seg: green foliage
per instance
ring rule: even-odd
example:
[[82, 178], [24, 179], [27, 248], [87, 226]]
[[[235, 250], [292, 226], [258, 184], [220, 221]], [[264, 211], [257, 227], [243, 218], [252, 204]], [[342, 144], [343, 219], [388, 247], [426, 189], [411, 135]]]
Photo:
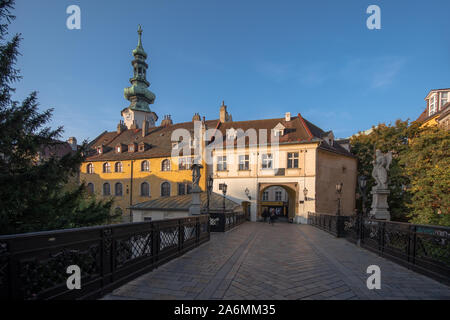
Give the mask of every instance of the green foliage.
[[429, 224], [450, 226], [450, 132], [435, 126], [429, 126], [421, 129], [420, 135], [410, 141], [410, 151], [403, 157], [402, 162], [404, 164], [406, 173], [410, 179], [410, 191], [412, 194], [411, 202], [408, 206], [410, 209], [409, 217], [413, 223], [422, 224]]
[[0, 234], [6, 234], [78, 227], [105, 223], [110, 221], [113, 217], [109, 213], [113, 201], [97, 201], [87, 195], [85, 186], [81, 185], [73, 190], [69, 190], [65, 187], [68, 181], [76, 175], [86, 153], [87, 147], [85, 141], [78, 151], [67, 154], [61, 158], [53, 157], [39, 162], [39, 153], [44, 146], [56, 146], [62, 131], [61, 127], [54, 130], [45, 126], [51, 118], [52, 108], [43, 112], [39, 112], [36, 92], [31, 93], [22, 103], [12, 100], [13, 89], [10, 85], [20, 79], [18, 70], [14, 67], [19, 54], [18, 49], [20, 41], [20, 35], [14, 35], [11, 40], [6, 41], [8, 23], [15, 18], [10, 12], [14, 5], [14, 0], [0, 0], [0, 162]]
[[421, 128], [419, 123], [411, 123], [407, 121], [397, 120], [393, 125], [380, 124], [369, 134], [362, 134], [351, 138], [352, 151], [358, 158], [358, 175], [365, 175], [368, 179], [366, 190], [367, 202], [365, 206], [370, 209], [372, 198], [370, 194], [371, 189], [375, 182], [371, 175], [375, 150], [379, 149], [383, 152], [393, 151], [393, 159], [389, 173], [389, 187], [391, 192], [388, 199], [392, 221], [408, 221], [416, 223], [444, 225], [450, 225], [448, 215], [448, 197], [450, 184], [448, 171], [449, 157], [448, 132], [437, 127], [429, 127]]

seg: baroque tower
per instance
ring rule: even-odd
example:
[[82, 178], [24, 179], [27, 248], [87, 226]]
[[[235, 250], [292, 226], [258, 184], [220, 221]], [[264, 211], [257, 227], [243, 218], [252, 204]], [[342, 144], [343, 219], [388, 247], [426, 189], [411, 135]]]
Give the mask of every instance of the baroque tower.
[[131, 63], [134, 71], [133, 76], [130, 80], [131, 86], [124, 89], [124, 97], [131, 102], [129, 106], [121, 111], [121, 115], [123, 116], [125, 126], [129, 129], [135, 129], [142, 128], [145, 120], [147, 122], [149, 127], [154, 127], [158, 118], [156, 114], [150, 110], [149, 105], [154, 103], [155, 98], [155, 94], [148, 89], [150, 85], [146, 78], [146, 72], [148, 68], [148, 64], [146, 63], [147, 55], [142, 46], [142, 29], [139, 24], [138, 31], [138, 45], [132, 52], [134, 59]]

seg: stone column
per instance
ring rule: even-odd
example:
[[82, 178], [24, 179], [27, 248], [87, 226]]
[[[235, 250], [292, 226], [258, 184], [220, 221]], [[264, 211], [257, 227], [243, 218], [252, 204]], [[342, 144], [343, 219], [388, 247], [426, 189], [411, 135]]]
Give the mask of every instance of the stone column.
[[189, 214], [192, 215], [200, 215], [201, 213], [201, 205], [200, 194], [202, 191], [199, 187], [198, 185], [194, 185], [191, 192], [192, 200], [191, 204], [189, 208]]

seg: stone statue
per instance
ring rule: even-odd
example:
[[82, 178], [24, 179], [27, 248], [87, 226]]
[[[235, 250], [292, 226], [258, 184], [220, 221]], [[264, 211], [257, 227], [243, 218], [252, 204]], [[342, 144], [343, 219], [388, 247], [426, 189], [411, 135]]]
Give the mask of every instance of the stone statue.
[[200, 170], [204, 166], [197, 164], [193, 164], [191, 167], [192, 173], [192, 177], [193, 187], [195, 188], [196, 186], [199, 187], [199, 183], [201, 175]]
[[389, 206], [387, 201], [390, 191], [388, 187], [388, 182], [389, 180], [388, 175], [389, 167], [392, 161], [392, 153], [390, 152], [383, 154], [380, 150], [376, 150], [376, 156], [373, 162], [373, 166], [372, 175], [376, 182], [376, 185], [373, 186], [371, 193], [373, 196], [372, 204], [370, 214], [369, 214], [371, 218], [383, 220], [390, 220]]
[[189, 211], [190, 215], [196, 215], [201, 214], [201, 203], [200, 196], [201, 190], [199, 186], [199, 183], [201, 175], [200, 170], [204, 167], [198, 163], [194, 163], [191, 167], [192, 173], [192, 182], [193, 184], [191, 193], [192, 199], [191, 206], [190, 204]]
[[383, 154], [380, 150], [376, 150], [376, 157], [373, 162], [373, 166], [372, 175], [376, 182], [376, 189], [388, 189], [388, 175], [389, 167], [392, 161], [392, 152], [390, 152]]

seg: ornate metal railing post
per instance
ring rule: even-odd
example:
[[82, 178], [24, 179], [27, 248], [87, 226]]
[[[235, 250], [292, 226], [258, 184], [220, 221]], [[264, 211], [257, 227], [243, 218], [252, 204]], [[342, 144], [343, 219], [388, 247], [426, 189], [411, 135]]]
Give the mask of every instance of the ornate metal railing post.
[[379, 225], [379, 236], [380, 234], [379, 243], [380, 251], [382, 255], [383, 255], [385, 243], [385, 239], [386, 235], [385, 234], [386, 231], [385, 224], [386, 226], [385, 222], [381, 222], [380, 220]]
[[152, 251], [153, 263], [157, 263], [157, 262], [159, 259], [160, 239], [160, 232], [158, 223], [154, 222], [153, 224], [152, 222], [152, 231], [151, 235], [152, 237]]
[[181, 220], [178, 220], [178, 244], [179, 252], [181, 251], [183, 247], [184, 233], [184, 226]]
[[112, 281], [111, 276], [112, 278], [113, 268], [112, 264], [113, 260], [113, 247], [112, 228], [106, 228], [101, 230], [102, 234], [102, 248], [101, 252], [102, 262], [102, 286], [104, 287]]
[[196, 245], [197, 247], [200, 241], [201, 226], [200, 219], [201, 218], [197, 217], [195, 219], [196, 236], [196, 241], [195, 239]]
[[413, 242], [412, 259], [412, 263], [415, 264], [416, 262], [416, 257], [417, 239], [417, 226], [414, 225], [413, 228]]

